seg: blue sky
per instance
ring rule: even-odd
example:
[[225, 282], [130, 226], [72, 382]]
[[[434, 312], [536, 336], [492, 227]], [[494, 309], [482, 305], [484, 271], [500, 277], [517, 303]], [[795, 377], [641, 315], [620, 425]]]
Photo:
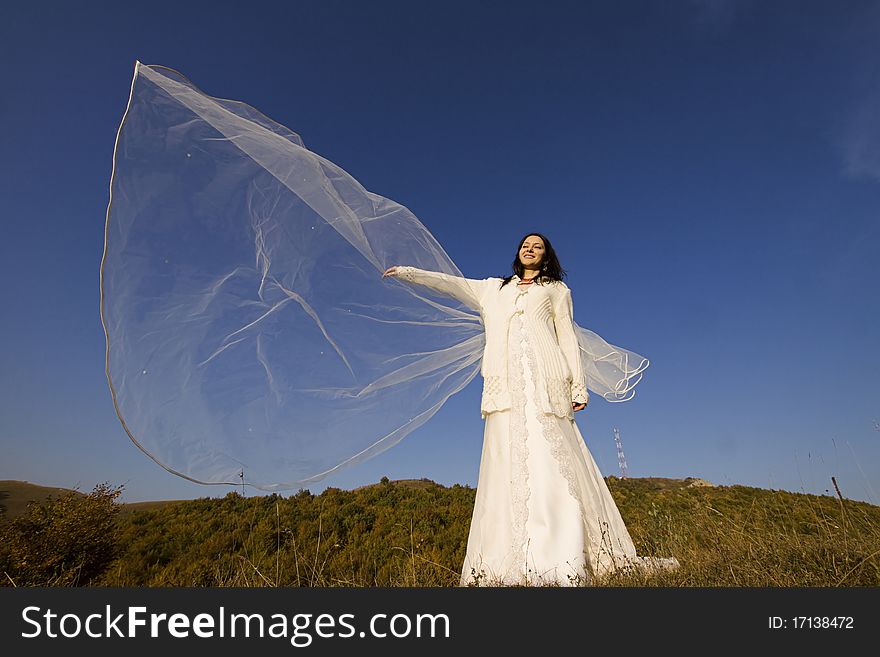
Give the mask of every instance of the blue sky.
[[[176, 68], [209, 94], [245, 101], [300, 134], [308, 147], [343, 167], [368, 189], [406, 205], [424, 222], [468, 277], [504, 273], [522, 232], [538, 229], [550, 236], [568, 273], [578, 323], [652, 360], [634, 400], [620, 405], [596, 400], [576, 418], [603, 473], [619, 475], [612, 430], [619, 426], [631, 476], [701, 477], [722, 485], [738, 484], [824, 494], [835, 476], [845, 496], [880, 504], [880, 272], [880, 81], [877, 3], [680, 1], [658, 2], [379, 2], [123, 3], [23, 3], [5, 8], [0, 33], [3, 120], [0, 290], [4, 304], [0, 332], [0, 478], [88, 490], [101, 481], [126, 485], [125, 501], [224, 495], [230, 487], [194, 485], [159, 468], [130, 442], [114, 413], [104, 371], [104, 338], [99, 315], [98, 279], [113, 141], [127, 98], [135, 60]], [[393, 449], [316, 486], [357, 487], [387, 476], [476, 485], [482, 437], [478, 377], [427, 424]]]

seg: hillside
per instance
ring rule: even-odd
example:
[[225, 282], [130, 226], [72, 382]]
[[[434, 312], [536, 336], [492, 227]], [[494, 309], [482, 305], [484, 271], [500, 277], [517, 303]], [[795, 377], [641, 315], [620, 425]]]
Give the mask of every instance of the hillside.
[[56, 497], [73, 491], [69, 489], [36, 485], [26, 481], [8, 480], [0, 480], [0, 518], [13, 518], [20, 515], [26, 511], [28, 502], [42, 502], [51, 497]]
[[[84, 493], [72, 489], [56, 487], [48, 487], [35, 484], [26, 481], [12, 480], [0, 480], [0, 521], [6, 519], [10, 520], [25, 513], [29, 502], [43, 502], [50, 498], [56, 498], [69, 493]], [[120, 504], [120, 510], [123, 515], [129, 513], [160, 508], [174, 502], [170, 501], [147, 501], [131, 503]]]
[[[0, 480], [0, 522], [4, 519], [12, 519], [23, 514], [29, 502], [43, 502], [51, 497], [57, 497], [71, 492], [83, 494], [81, 492], [71, 489], [56, 487], [48, 487], [17, 480]], [[187, 501], [185, 500], [161, 500], [126, 503], [120, 503], [120, 512], [122, 516], [140, 511], [148, 511], [162, 508], [168, 505]], [[417, 489], [441, 486], [428, 479], [394, 480], [395, 485]], [[380, 485], [379, 483], [366, 485], [353, 490], [360, 490]]]
[[[222, 498], [121, 505], [115, 523], [113, 556], [101, 574], [83, 583], [116, 586], [457, 586], [475, 494], [474, 488], [457, 485], [447, 487], [428, 480], [383, 481], [353, 490], [329, 488], [316, 496], [306, 489], [289, 496], [274, 495], [245, 498], [233, 491]], [[851, 500], [738, 486], [715, 486], [701, 479], [621, 479], [609, 476], [606, 480], [641, 556], [677, 556], [682, 569], [651, 578], [639, 573], [622, 573], [603, 583], [609, 585], [704, 586], [880, 586], [880, 507]], [[12, 573], [11, 581], [25, 581], [24, 576]], [[0, 540], [0, 567], [3, 571], [3, 546]], [[7, 555], [6, 568], [16, 567]]]

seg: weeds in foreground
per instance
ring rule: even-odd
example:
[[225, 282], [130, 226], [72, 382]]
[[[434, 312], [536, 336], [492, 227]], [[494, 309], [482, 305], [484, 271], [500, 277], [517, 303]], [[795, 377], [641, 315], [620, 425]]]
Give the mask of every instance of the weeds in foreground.
[[657, 499], [633, 527], [634, 539], [647, 553], [677, 556], [681, 569], [650, 574], [628, 571], [612, 574], [604, 584], [630, 586], [836, 587], [880, 585], [880, 508], [865, 503], [833, 498], [733, 486], [718, 490], [680, 491], [667, 496], [669, 504]]

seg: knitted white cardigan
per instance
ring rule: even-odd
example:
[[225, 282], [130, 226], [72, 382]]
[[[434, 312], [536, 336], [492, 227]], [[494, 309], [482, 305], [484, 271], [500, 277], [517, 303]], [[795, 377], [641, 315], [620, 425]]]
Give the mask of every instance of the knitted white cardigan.
[[484, 382], [481, 404], [481, 415], [510, 408], [511, 402], [507, 372], [507, 340], [510, 321], [516, 311], [521, 313], [538, 358], [539, 379], [536, 392], [545, 412], [564, 417], [573, 417], [572, 402], [587, 403], [589, 399], [578, 342], [574, 328], [571, 291], [564, 282], [535, 283], [525, 296], [523, 310], [517, 310], [514, 299], [522, 292], [516, 288], [520, 277], [515, 277], [501, 289], [502, 278], [469, 279], [407, 266], [397, 266], [395, 276], [401, 280], [427, 287], [457, 300], [480, 313], [486, 332], [486, 339], [481, 370]]

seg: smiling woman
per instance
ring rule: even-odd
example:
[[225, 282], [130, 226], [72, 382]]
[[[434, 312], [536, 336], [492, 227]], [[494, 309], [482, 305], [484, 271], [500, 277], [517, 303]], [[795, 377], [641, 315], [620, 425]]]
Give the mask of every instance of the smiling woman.
[[484, 380], [481, 410], [485, 423], [478, 485], [461, 579], [461, 585], [580, 585], [622, 567], [677, 568], [678, 560], [639, 557], [614, 500], [574, 420], [573, 413], [585, 408], [589, 399], [584, 363], [574, 322], [571, 291], [562, 280], [565, 274], [550, 240], [542, 233], [530, 233], [521, 239], [512, 265], [512, 274], [504, 278], [468, 279], [406, 266], [392, 266], [383, 274], [437, 291], [479, 311], [485, 325], [486, 339], [481, 370]]

